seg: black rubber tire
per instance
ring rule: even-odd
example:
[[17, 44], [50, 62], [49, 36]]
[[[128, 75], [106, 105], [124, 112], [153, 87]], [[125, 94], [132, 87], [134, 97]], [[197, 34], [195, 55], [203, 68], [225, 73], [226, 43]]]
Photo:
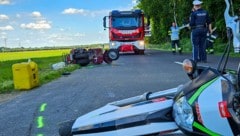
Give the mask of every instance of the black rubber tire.
[[139, 54], [142, 55], [146, 54], [145, 53], [145, 50], [139, 50]]
[[87, 58], [88, 59], [80, 59], [76, 60], [76, 63], [80, 65], [81, 66], [87, 66], [90, 62], [91, 61]]
[[59, 131], [58, 131], [60, 136], [72, 136], [72, 131], [71, 133], [73, 122], [74, 124], [75, 120], [71, 120], [69, 121], [64, 122], [60, 124], [59, 125]]
[[112, 60], [110, 59], [108, 55], [108, 51], [105, 51], [103, 55], [103, 59], [105, 63], [110, 64], [112, 63]]
[[139, 54], [139, 50], [138, 49], [134, 49], [134, 52], [137, 56]]
[[111, 49], [109, 50], [108, 51], [108, 57], [112, 60], [114, 61], [118, 59], [119, 57], [119, 51], [116, 49]]
[[74, 59], [88, 59], [89, 57], [88, 53], [78, 53], [74, 54]]
[[72, 73], [68, 72], [63, 72], [62, 75], [70, 75]]
[[141, 50], [138, 49], [134, 50], [134, 53], [138, 55], [144, 55], [144, 51], [146, 50]]

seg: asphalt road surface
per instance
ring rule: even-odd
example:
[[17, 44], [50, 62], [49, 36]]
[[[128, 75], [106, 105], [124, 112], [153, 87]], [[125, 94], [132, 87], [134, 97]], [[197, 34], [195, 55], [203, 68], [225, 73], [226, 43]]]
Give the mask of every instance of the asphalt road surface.
[[[1, 103], [0, 106], [0, 136], [58, 136], [58, 123], [68, 120], [75, 119], [79, 116], [102, 106], [110, 102], [142, 94], [145, 92], [154, 92], [176, 87], [179, 85], [184, 83], [189, 80], [186, 74], [183, 72], [182, 67], [174, 62], [178, 61], [182, 62], [186, 58], [191, 58], [191, 54], [173, 55], [169, 52], [157, 51], [151, 51], [147, 50], [145, 55], [136, 55], [126, 54], [120, 56], [119, 60], [115, 61], [111, 65], [105, 64], [90, 66], [79, 69], [67, 76], [63, 76], [59, 79], [26, 92], [15, 98]], [[208, 55], [208, 63], [200, 65], [209, 65], [216, 68], [220, 56]], [[231, 68], [236, 70], [239, 62], [240, 62], [239, 58], [231, 58], [229, 62]]]

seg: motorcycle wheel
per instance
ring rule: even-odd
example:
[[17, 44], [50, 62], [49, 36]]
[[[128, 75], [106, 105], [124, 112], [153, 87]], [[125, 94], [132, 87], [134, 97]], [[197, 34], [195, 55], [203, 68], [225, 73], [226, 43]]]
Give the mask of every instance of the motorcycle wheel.
[[110, 49], [108, 52], [108, 57], [112, 60], [117, 60], [119, 57], [119, 51], [116, 49]]
[[112, 59], [110, 59], [108, 55], [108, 51], [105, 51], [103, 55], [103, 58], [104, 62], [108, 63], [106, 64], [111, 64], [112, 63]]
[[59, 125], [59, 135], [62, 136], [72, 136], [72, 131], [71, 133], [72, 126], [75, 121], [76, 120], [69, 120], [71, 121], [64, 122], [60, 124]]
[[87, 58], [88, 59], [79, 59], [75, 62], [81, 66], [87, 66], [90, 62], [91, 61]]
[[89, 55], [86, 53], [76, 53], [78, 54], [74, 54], [74, 59], [84, 59], [89, 58]]

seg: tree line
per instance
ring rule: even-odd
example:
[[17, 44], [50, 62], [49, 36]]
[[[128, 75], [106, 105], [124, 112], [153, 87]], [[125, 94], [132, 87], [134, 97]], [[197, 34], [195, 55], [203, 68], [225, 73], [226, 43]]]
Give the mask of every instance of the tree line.
[[[180, 25], [186, 24], [189, 20], [190, 15], [193, 7], [192, 2], [194, 1], [190, 0], [139, 0], [137, 7], [138, 8], [142, 9], [147, 16], [150, 16], [151, 20], [151, 32], [152, 36], [149, 38], [149, 42], [153, 44], [157, 44], [162, 43], [169, 41], [169, 38], [168, 31], [171, 26], [172, 22], [176, 21], [179, 27]], [[225, 0], [204, 0], [202, 5], [203, 9], [207, 10], [209, 13], [212, 22], [213, 28], [217, 27], [218, 38], [221, 42], [225, 42], [227, 40], [226, 35], [226, 27], [224, 17], [224, 12], [226, 7]], [[230, 15], [240, 15], [240, 0], [229, 0], [230, 3], [234, 3], [231, 5], [232, 7], [230, 10]], [[181, 38], [190, 38], [190, 30], [187, 28], [183, 30], [181, 32]]]

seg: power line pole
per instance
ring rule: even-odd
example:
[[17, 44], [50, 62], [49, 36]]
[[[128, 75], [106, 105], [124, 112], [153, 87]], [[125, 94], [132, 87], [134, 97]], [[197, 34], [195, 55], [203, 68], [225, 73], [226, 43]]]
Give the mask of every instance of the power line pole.
[[5, 48], [7, 48], [7, 38], [6, 37], [4, 38]]

